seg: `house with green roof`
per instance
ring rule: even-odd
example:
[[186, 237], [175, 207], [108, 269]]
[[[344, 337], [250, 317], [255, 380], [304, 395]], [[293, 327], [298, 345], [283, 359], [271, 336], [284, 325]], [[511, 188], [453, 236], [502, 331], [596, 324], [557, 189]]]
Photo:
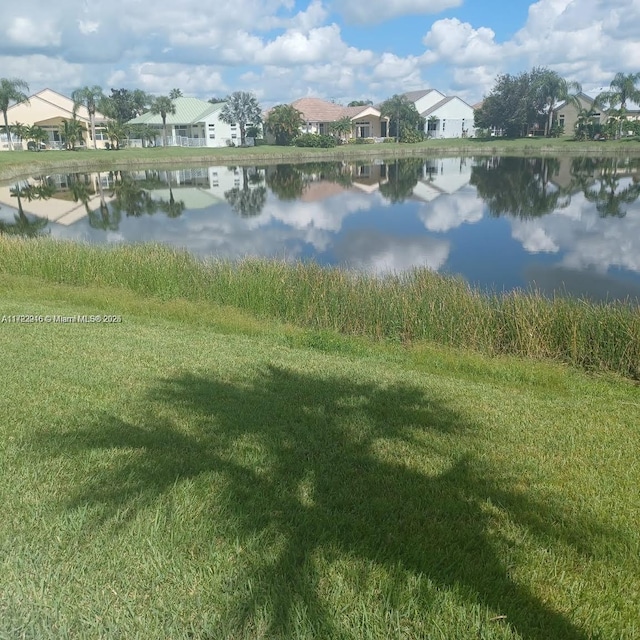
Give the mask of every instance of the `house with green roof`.
[[[237, 123], [230, 125], [220, 120], [220, 114], [225, 104], [224, 102], [213, 104], [193, 97], [180, 97], [173, 100], [175, 107], [175, 114], [166, 114], [167, 146], [214, 147], [222, 147], [240, 144], [240, 131]], [[147, 125], [157, 130], [155, 145], [163, 145], [163, 125], [161, 115], [147, 112], [127, 122], [131, 125]], [[129, 143], [135, 145], [134, 141]]]

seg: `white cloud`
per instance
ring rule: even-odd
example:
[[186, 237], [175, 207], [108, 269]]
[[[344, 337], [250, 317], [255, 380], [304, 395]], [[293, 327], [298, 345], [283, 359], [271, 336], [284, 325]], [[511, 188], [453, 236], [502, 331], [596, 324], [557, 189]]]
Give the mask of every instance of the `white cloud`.
[[54, 46], [59, 46], [61, 39], [61, 31], [53, 21], [43, 20], [35, 20], [30, 17], [18, 16], [9, 22], [7, 32], [8, 40], [12, 43], [18, 45], [31, 48], [45, 49]]
[[429, 231], [443, 233], [467, 223], [473, 224], [483, 219], [483, 207], [474, 190], [469, 188], [457, 192], [454, 197], [439, 197], [431, 203], [422, 206], [418, 213], [418, 217]]
[[426, 267], [433, 270], [439, 270], [447, 261], [450, 251], [450, 243], [446, 240], [429, 236], [416, 237], [408, 236], [393, 236], [376, 231], [364, 230], [347, 232], [339, 241], [335, 248], [335, 252], [341, 262], [349, 268], [368, 272], [378, 275], [400, 273], [418, 267]]
[[484, 65], [497, 62], [504, 53], [503, 48], [495, 42], [495, 33], [490, 28], [482, 27], [476, 30], [468, 23], [463, 23], [458, 18], [437, 20], [423, 39], [423, 43], [428, 48], [423, 57], [424, 63], [432, 63], [442, 61], [451, 62], [457, 66], [473, 66]]

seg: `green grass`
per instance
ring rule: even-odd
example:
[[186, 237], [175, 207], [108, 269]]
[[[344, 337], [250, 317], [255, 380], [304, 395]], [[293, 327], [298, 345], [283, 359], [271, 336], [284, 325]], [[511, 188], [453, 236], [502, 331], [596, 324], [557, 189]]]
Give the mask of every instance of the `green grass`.
[[312, 265], [250, 259], [237, 263], [220, 261], [203, 263], [185, 253], [157, 246], [124, 246], [108, 249], [42, 239], [27, 241], [0, 236], [0, 272], [40, 277], [50, 281], [80, 286], [105, 285], [165, 299], [179, 298], [239, 308], [264, 319], [274, 319], [317, 330], [406, 343], [421, 339], [492, 355], [510, 355], [559, 361], [590, 370], [610, 371], [635, 379], [640, 378], [640, 309], [637, 303], [599, 304], [563, 297], [550, 300], [534, 292], [517, 292], [506, 295], [484, 295], [461, 281], [423, 269], [402, 276], [380, 279]]
[[[116, 270], [115, 256], [138, 257], [136, 272], [159, 250], [111, 255], [112, 283], [58, 284], [55, 270], [36, 277], [3, 274], [0, 284], [0, 315], [121, 315], [120, 324], [0, 323], [3, 400], [0, 415], [0, 639], [303, 639], [629, 639], [639, 637], [640, 577], [640, 465], [640, 394], [636, 384], [610, 376], [593, 377], [562, 366], [502, 356], [492, 359], [423, 342], [404, 345], [267, 321], [202, 297], [199, 271], [190, 263], [180, 271], [180, 285], [149, 278], [135, 286]], [[71, 254], [77, 263], [76, 276], [104, 254], [83, 249]], [[2, 244], [2, 265], [15, 250], [33, 267], [25, 246]], [[174, 270], [182, 256], [158, 253]], [[51, 250], [45, 243], [32, 245], [42, 255]]]
[[640, 144], [637, 138], [599, 142], [578, 142], [568, 138], [555, 139], [537, 138], [510, 139], [487, 139], [455, 139], [429, 140], [416, 144], [404, 144], [346, 145], [330, 149], [315, 149], [264, 145], [252, 148], [134, 148], [112, 151], [86, 149], [74, 152], [62, 151], [50, 151], [36, 152], [20, 151], [0, 153], [0, 179], [9, 180], [26, 175], [58, 170], [80, 171], [167, 165], [187, 162], [195, 164], [262, 164], [280, 161], [293, 162], [318, 159], [328, 159], [443, 155], [557, 155], [561, 154], [602, 156], [621, 155], [640, 155]]

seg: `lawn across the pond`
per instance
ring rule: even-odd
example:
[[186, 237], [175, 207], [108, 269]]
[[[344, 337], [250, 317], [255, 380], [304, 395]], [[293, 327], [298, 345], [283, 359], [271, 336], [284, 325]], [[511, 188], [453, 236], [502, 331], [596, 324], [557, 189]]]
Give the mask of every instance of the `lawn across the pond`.
[[328, 149], [288, 147], [268, 145], [246, 148], [189, 148], [185, 147], [127, 148], [117, 151], [85, 149], [74, 151], [47, 150], [39, 152], [19, 151], [0, 153], [0, 180], [8, 181], [16, 178], [56, 171], [91, 171], [158, 166], [172, 167], [189, 164], [230, 165], [228, 164], [248, 165], [326, 160], [390, 158], [416, 156], [484, 156], [489, 155], [552, 156], [565, 155], [601, 157], [620, 156], [640, 156], [640, 140], [633, 138], [600, 142], [579, 142], [569, 138], [552, 139], [539, 137], [535, 138], [507, 139], [496, 138], [486, 139], [434, 139], [415, 144], [350, 144]]

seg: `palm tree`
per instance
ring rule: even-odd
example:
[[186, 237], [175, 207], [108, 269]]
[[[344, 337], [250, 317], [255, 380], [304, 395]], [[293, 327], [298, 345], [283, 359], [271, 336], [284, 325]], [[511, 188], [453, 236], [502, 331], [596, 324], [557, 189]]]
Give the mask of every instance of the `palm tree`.
[[98, 102], [105, 97], [100, 86], [95, 85], [92, 87], [85, 86], [72, 92], [72, 99], [74, 103], [73, 111], [74, 117], [79, 106], [86, 106], [89, 116], [94, 149], [97, 149], [96, 133], [95, 126], [95, 116]]
[[587, 108], [581, 107], [579, 108], [575, 125], [575, 138], [582, 141], [593, 138], [595, 125], [596, 110], [592, 106]]
[[304, 123], [303, 114], [294, 107], [287, 104], [275, 105], [269, 112], [265, 120], [265, 129], [275, 136], [276, 145], [281, 145], [286, 146], [290, 145], [293, 139], [300, 134], [300, 130]]
[[59, 129], [60, 136], [65, 145], [66, 150], [75, 150], [75, 146], [78, 141], [82, 141], [83, 137], [83, 128], [81, 123], [76, 119], [74, 118], [70, 120], [63, 119]]
[[109, 120], [106, 125], [105, 132], [111, 144], [111, 149], [120, 149], [120, 142], [127, 137], [128, 131], [128, 126], [115, 120]]
[[353, 125], [350, 116], [346, 116], [330, 124], [330, 130], [342, 140], [351, 134]]
[[13, 103], [29, 102], [28, 97], [25, 92], [29, 92], [29, 85], [24, 81], [17, 78], [10, 79], [4, 78], [0, 78], [0, 108], [4, 117], [5, 132], [6, 132], [9, 149], [13, 150], [11, 139], [7, 113], [9, 106]]
[[248, 123], [256, 126], [262, 123], [262, 113], [256, 98], [253, 94], [247, 92], [237, 91], [227, 97], [226, 102], [220, 113], [220, 119], [224, 122], [230, 125], [238, 124], [240, 129], [240, 138], [241, 146], [245, 146], [246, 127]]
[[410, 130], [418, 130], [424, 127], [424, 120], [417, 111], [415, 105], [404, 95], [395, 94], [381, 105], [381, 116], [390, 118], [390, 125], [394, 123], [396, 136], [396, 142], [399, 142], [401, 133], [403, 128]]
[[559, 102], [572, 102], [579, 110], [580, 106], [577, 95], [583, 89], [579, 83], [572, 81], [568, 81], [561, 77], [557, 72], [546, 69], [541, 72], [535, 91], [538, 93], [546, 112], [545, 129], [545, 136], [549, 136], [552, 130], [554, 109]]
[[[49, 140], [49, 136], [47, 132], [41, 127], [37, 125], [33, 125], [26, 128], [26, 139], [29, 141], [33, 141], [33, 149], [37, 151], [41, 151], [41, 144]], [[28, 146], [29, 149], [29, 143]]]
[[161, 116], [163, 127], [163, 145], [167, 147], [167, 138], [166, 121], [168, 113], [172, 115], [176, 113], [176, 108], [172, 98], [165, 96], [160, 96], [154, 98], [151, 104], [150, 111], [153, 114]]
[[169, 96], [170, 99], [174, 100], [180, 97], [183, 97], [182, 91], [178, 88], [175, 88], [170, 91]]
[[[623, 115], [626, 110], [626, 105], [629, 100], [640, 104], [640, 90], [636, 86], [640, 79], [640, 72], [627, 74], [619, 72], [614, 77], [611, 83], [608, 91], [601, 92], [596, 98], [595, 103], [600, 107], [608, 107], [613, 110], [619, 105]], [[619, 134], [621, 136], [622, 124], [620, 121]]]
[[28, 130], [28, 126], [22, 123], [16, 122], [10, 125], [10, 130], [16, 137], [20, 139], [20, 143], [22, 147], [22, 141], [26, 138]]

